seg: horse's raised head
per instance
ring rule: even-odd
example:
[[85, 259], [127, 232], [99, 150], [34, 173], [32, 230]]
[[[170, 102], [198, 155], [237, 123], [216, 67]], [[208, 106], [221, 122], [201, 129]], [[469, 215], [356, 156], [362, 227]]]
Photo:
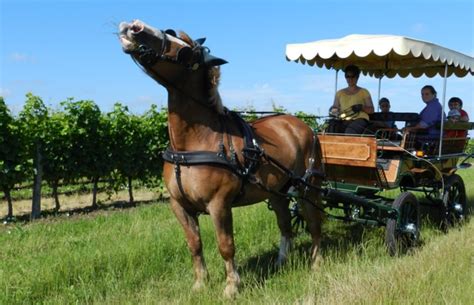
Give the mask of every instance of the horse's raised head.
[[[119, 27], [119, 37], [124, 52], [131, 55], [135, 62], [141, 66], [147, 74], [165, 87], [177, 89], [182, 92], [187, 91], [186, 95], [216, 108], [219, 113], [223, 113], [223, 106], [217, 88], [220, 76], [219, 66], [228, 62], [222, 59], [212, 56], [208, 48], [203, 46], [205, 38], [194, 40], [181, 31], [178, 36], [175, 31], [171, 30], [162, 31], [147, 25], [138, 19], [130, 23], [122, 22]], [[199, 80], [202, 80], [202, 86], [198, 86]]]
[[193, 40], [186, 34], [182, 32], [178, 35], [172, 30], [161, 31], [150, 26], [138, 20], [136, 20], [130, 23], [122, 22], [119, 27], [120, 34], [120, 39], [124, 52], [130, 54], [145, 70], [150, 70], [155, 63], [163, 61], [179, 64], [191, 70], [196, 70], [202, 67], [210, 67], [225, 64], [225, 60], [215, 57], [209, 54], [209, 49], [203, 46], [204, 38]]

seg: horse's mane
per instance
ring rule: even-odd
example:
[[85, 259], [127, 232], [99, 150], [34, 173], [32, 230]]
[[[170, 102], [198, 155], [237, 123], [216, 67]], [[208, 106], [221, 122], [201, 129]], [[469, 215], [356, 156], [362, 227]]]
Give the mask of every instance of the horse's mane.
[[223, 114], [224, 112], [224, 107], [222, 103], [222, 100], [218, 91], [218, 87], [220, 80], [221, 73], [220, 71], [220, 67], [218, 66], [213, 66], [215, 67], [210, 67], [207, 72], [208, 78], [208, 86], [209, 100], [212, 106], [214, 106], [216, 110], [219, 114]]
[[[221, 75], [219, 66], [212, 66], [207, 68], [207, 79], [206, 83], [205, 88], [208, 93], [210, 103], [220, 115], [224, 113], [224, 107], [220, 95], [218, 91], [218, 87], [220, 80]], [[194, 48], [195, 42], [185, 33], [181, 31], [179, 33], [179, 38], [187, 43]]]

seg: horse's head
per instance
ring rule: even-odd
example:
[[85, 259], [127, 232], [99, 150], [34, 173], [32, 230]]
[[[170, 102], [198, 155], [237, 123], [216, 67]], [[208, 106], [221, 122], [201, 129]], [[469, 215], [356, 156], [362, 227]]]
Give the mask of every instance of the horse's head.
[[226, 63], [225, 60], [215, 57], [209, 54], [209, 49], [203, 46], [205, 38], [193, 40], [186, 34], [182, 32], [178, 36], [175, 31], [171, 30], [162, 31], [147, 25], [139, 20], [136, 20], [130, 23], [122, 22], [119, 27], [120, 34], [120, 39], [124, 52], [130, 54], [146, 71], [155, 70], [154, 65], [159, 62], [166, 62], [176, 64], [192, 71], [195, 71], [204, 67], [208, 68]]
[[200, 100], [204, 98], [209, 98], [209, 104], [217, 106], [219, 113], [222, 108], [219, 96], [217, 92], [217, 86], [220, 75], [218, 66], [226, 63], [225, 60], [212, 56], [208, 48], [203, 46], [205, 38], [193, 40], [186, 34], [181, 31], [178, 36], [175, 31], [171, 30], [162, 31], [147, 25], [139, 20], [136, 20], [130, 23], [122, 22], [119, 26], [119, 37], [124, 52], [131, 55], [135, 62], [139, 64], [145, 71], [149, 75], [168, 89], [173, 88], [182, 91], [186, 85], [187, 80], [194, 84], [201, 78], [204, 82], [203, 91], [205, 96], [199, 98], [199, 93], [188, 93], [187, 95]]

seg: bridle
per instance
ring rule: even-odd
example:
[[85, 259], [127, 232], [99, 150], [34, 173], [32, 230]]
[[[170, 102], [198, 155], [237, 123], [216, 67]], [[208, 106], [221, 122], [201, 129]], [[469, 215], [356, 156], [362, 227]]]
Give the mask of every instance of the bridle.
[[[188, 72], [192, 73], [204, 68], [210, 68], [206, 63], [206, 56], [210, 56], [210, 49], [202, 45], [206, 38], [201, 38], [194, 41], [194, 45], [193, 48], [185, 46], [178, 50], [175, 56], [170, 56], [166, 54], [168, 46], [173, 42], [168, 37], [169, 34], [177, 39], [173, 30], [165, 30], [167, 31], [158, 30], [161, 34], [162, 38], [161, 43], [161, 47], [159, 51], [142, 43], [138, 45], [137, 49], [132, 52], [131, 56], [134, 62], [146, 73], [163, 84], [165, 87], [169, 87], [197, 103], [208, 108], [212, 107], [209, 103], [185, 92], [182, 88], [176, 85]], [[159, 61], [166, 62], [176, 65], [184, 66], [184, 68], [180, 74], [174, 80], [170, 80], [164, 77], [153, 68]], [[183, 58], [180, 59], [180, 52], [186, 52], [187, 54], [182, 57], [189, 56], [191, 59], [185, 62]], [[222, 60], [219, 64], [226, 63], [226, 61]]]

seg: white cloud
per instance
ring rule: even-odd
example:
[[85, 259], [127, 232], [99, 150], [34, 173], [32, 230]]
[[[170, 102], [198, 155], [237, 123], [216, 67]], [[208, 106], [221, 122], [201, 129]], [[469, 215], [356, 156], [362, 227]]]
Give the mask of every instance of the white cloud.
[[411, 26], [411, 30], [416, 34], [421, 34], [426, 32], [426, 28], [425, 24], [421, 23], [416, 23]]
[[122, 104], [127, 105], [132, 113], [139, 114], [143, 113], [148, 110], [149, 110], [152, 104], [157, 105], [159, 109], [167, 106], [166, 99], [160, 96], [144, 95], [139, 95], [141, 96], [136, 96], [128, 98], [124, 98], [127, 102], [120, 101]]
[[275, 79], [270, 82], [262, 83], [258, 83], [245, 87], [238, 87], [220, 86], [220, 92], [225, 106], [231, 109], [236, 108], [242, 109], [252, 107], [259, 111], [272, 111], [273, 105], [285, 108], [289, 112], [303, 111], [316, 114], [325, 113], [327, 108], [332, 103], [334, 95], [334, 73], [329, 74], [321, 75], [308, 74], [293, 76], [281, 79]]
[[29, 55], [17, 52], [15, 52], [10, 55], [10, 60], [14, 62], [25, 63], [36, 63], [36, 59], [33, 57]]
[[265, 84], [255, 84], [251, 87], [245, 88], [221, 88], [220, 93], [222, 97], [225, 104], [233, 104], [240, 105], [246, 103], [251, 105], [256, 102], [263, 100], [267, 100], [271, 97], [273, 97], [278, 94], [277, 90], [273, 88], [267, 83]]
[[159, 98], [155, 96], [149, 96], [141, 95], [143, 96], [139, 96], [136, 98], [136, 102], [140, 104], [146, 104], [148, 105], [155, 104], [159, 106], [162, 104], [162, 98]]
[[9, 89], [5, 88], [0, 88], [0, 96], [4, 97], [5, 98], [6, 98], [11, 95], [11, 91]]

